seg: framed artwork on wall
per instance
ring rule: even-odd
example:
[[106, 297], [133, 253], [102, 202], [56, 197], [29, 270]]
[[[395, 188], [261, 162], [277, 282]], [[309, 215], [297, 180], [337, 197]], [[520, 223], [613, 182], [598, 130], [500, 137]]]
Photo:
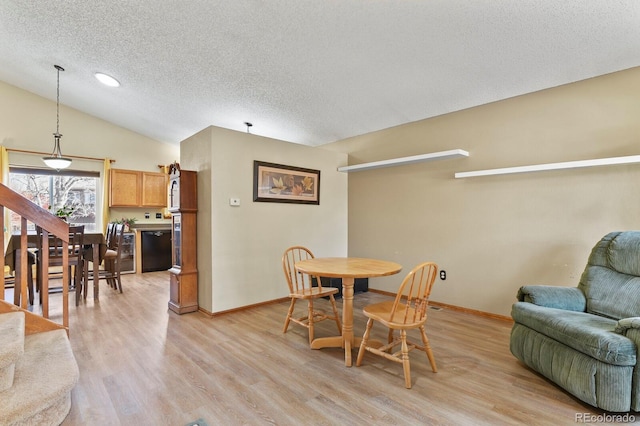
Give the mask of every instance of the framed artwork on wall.
[[285, 203], [312, 204], [319, 205], [320, 170], [316, 170], [259, 161], [254, 161], [254, 189], [253, 193], [255, 202], [272, 202]]

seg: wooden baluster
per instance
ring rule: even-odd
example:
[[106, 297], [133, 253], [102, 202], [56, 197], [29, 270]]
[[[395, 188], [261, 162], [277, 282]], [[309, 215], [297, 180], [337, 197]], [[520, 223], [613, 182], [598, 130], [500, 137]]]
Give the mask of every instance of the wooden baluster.
[[[68, 300], [70, 272], [69, 269], [69, 246], [68, 242], [64, 241], [62, 242], [63, 272], [62, 279], [63, 293], [63, 297], [62, 301], [63, 305], [63, 312], [68, 312]], [[63, 318], [63, 324], [68, 330], [68, 316], [64, 315]], [[75, 291], [80, 291], [77, 287]], [[80, 268], [80, 265], [76, 266]]]
[[41, 272], [40, 277], [41, 287], [40, 291], [42, 300], [42, 316], [45, 318], [49, 318], [49, 302], [48, 298], [49, 278], [49, 234], [47, 230], [41, 228], [41, 240], [40, 255], [39, 257], [40, 263], [39, 267]]
[[[14, 302], [26, 309], [28, 301], [27, 271], [29, 267], [27, 245], [28, 241], [26, 227], [28, 221], [43, 229], [42, 233], [43, 239], [38, 266], [41, 277], [42, 316], [48, 319], [48, 273], [44, 274], [44, 265], [49, 265], [49, 251], [48, 235], [55, 235], [63, 239], [68, 239], [68, 225], [52, 215], [47, 211], [31, 202], [5, 185], [0, 184], [0, 230], [11, 225], [5, 222], [4, 214], [7, 208], [21, 216], [21, 234], [11, 238], [19, 238], [21, 248], [15, 254], [16, 260], [21, 260], [19, 268], [15, 271], [16, 279], [16, 286], [14, 290]], [[0, 295], [4, 301], [5, 283], [4, 275], [5, 261], [5, 250], [7, 241], [3, 241], [3, 246], [0, 252], [2, 258], [0, 265], [2, 272], [0, 279]], [[68, 328], [68, 301], [65, 293], [65, 299], [63, 303], [63, 324]], [[68, 291], [68, 257], [64, 266], [67, 270], [65, 279], [66, 285], [62, 292]], [[21, 298], [21, 302], [16, 301]]]
[[3, 233], [3, 243], [0, 249], [0, 265], [2, 273], [0, 276], [0, 300], [5, 300], [5, 246], [8, 242], [4, 240], [5, 235], [4, 231], [5, 227], [4, 214], [4, 206], [0, 204], [0, 228]]
[[[28, 304], [27, 268], [29, 261], [28, 263], [27, 244], [28, 246], [27, 237], [27, 220], [25, 217], [21, 217], [20, 250], [20, 265], [19, 263], [20, 271], [20, 307], [27, 310]], [[14, 288], [14, 292], [17, 285], [17, 279]]]

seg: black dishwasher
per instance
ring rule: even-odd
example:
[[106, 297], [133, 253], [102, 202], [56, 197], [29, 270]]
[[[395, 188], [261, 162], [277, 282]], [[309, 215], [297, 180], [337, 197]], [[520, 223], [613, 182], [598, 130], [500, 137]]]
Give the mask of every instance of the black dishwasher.
[[162, 271], [170, 269], [172, 265], [171, 252], [172, 248], [171, 235], [171, 230], [161, 231], [141, 231], [141, 262], [142, 272]]

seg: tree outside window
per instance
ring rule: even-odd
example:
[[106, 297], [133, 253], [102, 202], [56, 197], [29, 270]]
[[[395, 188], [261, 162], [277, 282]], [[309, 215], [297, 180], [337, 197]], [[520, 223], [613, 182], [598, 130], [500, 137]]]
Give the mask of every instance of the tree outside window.
[[[10, 172], [9, 183], [10, 188], [41, 207], [50, 211], [66, 220], [71, 225], [85, 225], [85, 232], [93, 232], [97, 231], [96, 220], [96, 194], [99, 181], [99, 174], [88, 172], [73, 172], [69, 173], [61, 172], [53, 173], [47, 170], [25, 169], [12, 168]], [[11, 229], [14, 233], [20, 231], [20, 217], [12, 212], [11, 217]], [[29, 223], [29, 227], [33, 227], [33, 224]]]

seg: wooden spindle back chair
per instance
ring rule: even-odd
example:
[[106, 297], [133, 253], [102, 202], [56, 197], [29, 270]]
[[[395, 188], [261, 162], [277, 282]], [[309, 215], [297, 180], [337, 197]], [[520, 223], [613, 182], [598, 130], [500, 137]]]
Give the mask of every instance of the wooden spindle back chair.
[[[425, 329], [429, 297], [436, 278], [438, 268], [434, 262], [425, 262], [418, 265], [409, 272], [402, 282], [396, 295], [395, 300], [378, 303], [366, 306], [363, 311], [368, 318], [366, 329], [359, 350], [356, 365], [360, 366], [364, 355], [367, 351], [393, 361], [403, 364], [403, 368], [406, 388], [411, 388], [409, 352], [416, 348], [426, 353], [434, 373], [438, 371]], [[375, 320], [389, 328], [387, 344], [382, 346], [370, 345], [370, 333]], [[411, 329], [419, 329], [422, 340], [422, 345], [407, 340], [407, 332]], [[401, 345], [401, 350], [394, 353], [390, 352], [394, 347]], [[399, 330], [400, 334], [397, 338], [393, 335], [395, 330]]]
[[113, 242], [113, 237], [116, 223], [114, 222], [109, 222], [106, 229], [105, 236], [105, 244], [107, 248], [107, 249], [112, 248]]
[[104, 262], [106, 274], [105, 277], [111, 287], [118, 290], [122, 293], [121, 273], [122, 253], [124, 238], [124, 224], [119, 223], [114, 225], [111, 237], [104, 258]]
[[[107, 230], [105, 236], [105, 240], [106, 250], [100, 252], [100, 258], [96, 261], [104, 266], [99, 271], [98, 280], [102, 279], [106, 280], [110, 287], [117, 290], [122, 294], [121, 272], [122, 252], [124, 237], [124, 224], [111, 222], [107, 226]], [[93, 261], [93, 257], [92, 250], [89, 249], [85, 251], [85, 259], [84, 268], [87, 279], [94, 279], [93, 273], [89, 268], [88, 263]], [[87, 295], [87, 291], [85, 291], [85, 300]]]
[[[332, 288], [322, 287], [319, 277], [312, 277], [309, 275], [295, 271], [295, 263], [302, 260], [312, 259], [314, 256], [310, 250], [302, 246], [292, 246], [285, 251], [282, 258], [282, 266], [289, 289], [289, 296], [291, 300], [290, 306], [284, 324], [283, 333], [287, 332], [289, 324], [292, 321], [309, 329], [309, 343], [311, 344], [314, 338], [314, 324], [327, 319], [331, 319], [335, 321], [340, 334], [342, 332], [341, 325], [335, 301], [334, 294], [338, 292], [338, 288]], [[333, 316], [327, 314], [320, 310], [314, 309], [314, 299], [328, 297], [333, 311]], [[297, 318], [293, 316], [296, 301], [300, 299], [305, 299], [308, 303], [307, 316]]]

